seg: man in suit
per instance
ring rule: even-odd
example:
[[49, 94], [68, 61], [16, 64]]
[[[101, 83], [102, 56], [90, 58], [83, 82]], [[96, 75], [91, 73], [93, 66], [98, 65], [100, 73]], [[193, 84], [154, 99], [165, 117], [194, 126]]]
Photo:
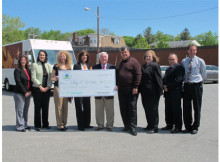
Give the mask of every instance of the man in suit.
[[[202, 101], [203, 87], [203, 83], [206, 79], [207, 78], [206, 67], [204, 60], [196, 56], [197, 52], [197, 46], [193, 44], [192, 44], [188, 46], [188, 57], [182, 60], [182, 64], [185, 69], [184, 89], [183, 102], [183, 116], [185, 128], [184, 133], [188, 133], [195, 134], [198, 132], [198, 128], [200, 125], [201, 109]], [[194, 120], [193, 122], [192, 113], [192, 102], [193, 101], [194, 116]]]
[[181, 132], [182, 128], [182, 114], [181, 103], [182, 85], [183, 81], [185, 72], [184, 68], [178, 62], [178, 58], [176, 54], [174, 53], [170, 53], [168, 59], [170, 66], [166, 71], [163, 80], [164, 93], [165, 101], [165, 120], [167, 125], [161, 129], [164, 130], [171, 130], [171, 133], [176, 133]]
[[[96, 113], [95, 111], [96, 117], [96, 122], [98, 126], [96, 129], [97, 130], [102, 130], [104, 127], [104, 111], [106, 111], [106, 121], [107, 119], [106, 127], [108, 131], [112, 131], [114, 120], [114, 97], [112, 96], [107, 96], [105, 97], [95, 97]], [[117, 68], [113, 65], [108, 63], [108, 54], [105, 52], [101, 52], [99, 55], [100, 64], [93, 66], [93, 69], [100, 69], [104, 70], [111, 69], [115, 69]]]

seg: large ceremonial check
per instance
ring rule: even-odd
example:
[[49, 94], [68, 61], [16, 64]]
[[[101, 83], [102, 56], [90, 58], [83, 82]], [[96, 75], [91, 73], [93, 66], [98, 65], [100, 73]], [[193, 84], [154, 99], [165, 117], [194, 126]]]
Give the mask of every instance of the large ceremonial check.
[[59, 97], [79, 97], [98, 96], [113, 96], [115, 95], [115, 91], [114, 89], [116, 84], [115, 75], [115, 69], [111, 69], [107, 70], [60, 70], [58, 71], [59, 79]]

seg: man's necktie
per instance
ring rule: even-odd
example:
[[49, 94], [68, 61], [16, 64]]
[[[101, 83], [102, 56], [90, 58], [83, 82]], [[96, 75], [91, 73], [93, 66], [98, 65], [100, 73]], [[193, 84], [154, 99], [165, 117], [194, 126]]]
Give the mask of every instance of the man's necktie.
[[103, 65], [103, 70], [105, 70], [105, 65]]
[[192, 59], [190, 57], [188, 67], [188, 80], [190, 83], [191, 78], [192, 66]]

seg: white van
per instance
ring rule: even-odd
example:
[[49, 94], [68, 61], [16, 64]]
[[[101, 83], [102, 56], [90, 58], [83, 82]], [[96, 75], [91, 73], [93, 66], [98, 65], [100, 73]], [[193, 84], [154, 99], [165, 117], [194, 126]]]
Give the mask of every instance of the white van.
[[39, 50], [44, 50], [47, 52], [48, 56], [48, 62], [53, 65], [56, 63], [56, 56], [60, 50], [64, 50], [69, 52], [72, 55], [73, 63], [76, 64], [76, 60], [72, 46], [70, 42], [68, 41], [45, 40], [37, 39], [27, 39], [29, 40], [25, 40], [2, 46], [2, 82], [5, 86], [5, 90], [10, 90], [11, 87], [15, 85], [14, 74], [14, 70], [17, 66], [18, 62], [18, 56], [21, 55], [27, 55], [31, 64], [37, 62], [37, 59]]

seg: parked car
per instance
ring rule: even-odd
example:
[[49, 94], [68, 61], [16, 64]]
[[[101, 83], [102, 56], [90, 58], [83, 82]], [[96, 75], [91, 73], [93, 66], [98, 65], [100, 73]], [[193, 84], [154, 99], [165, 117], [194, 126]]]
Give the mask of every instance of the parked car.
[[218, 67], [213, 65], [206, 65], [207, 79], [205, 82], [211, 82], [218, 83]]
[[162, 78], [164, 77], [166, 69], [170, 66], [165, 65], [161, 65], [160, 68], [161, 68], [161, 72]]

